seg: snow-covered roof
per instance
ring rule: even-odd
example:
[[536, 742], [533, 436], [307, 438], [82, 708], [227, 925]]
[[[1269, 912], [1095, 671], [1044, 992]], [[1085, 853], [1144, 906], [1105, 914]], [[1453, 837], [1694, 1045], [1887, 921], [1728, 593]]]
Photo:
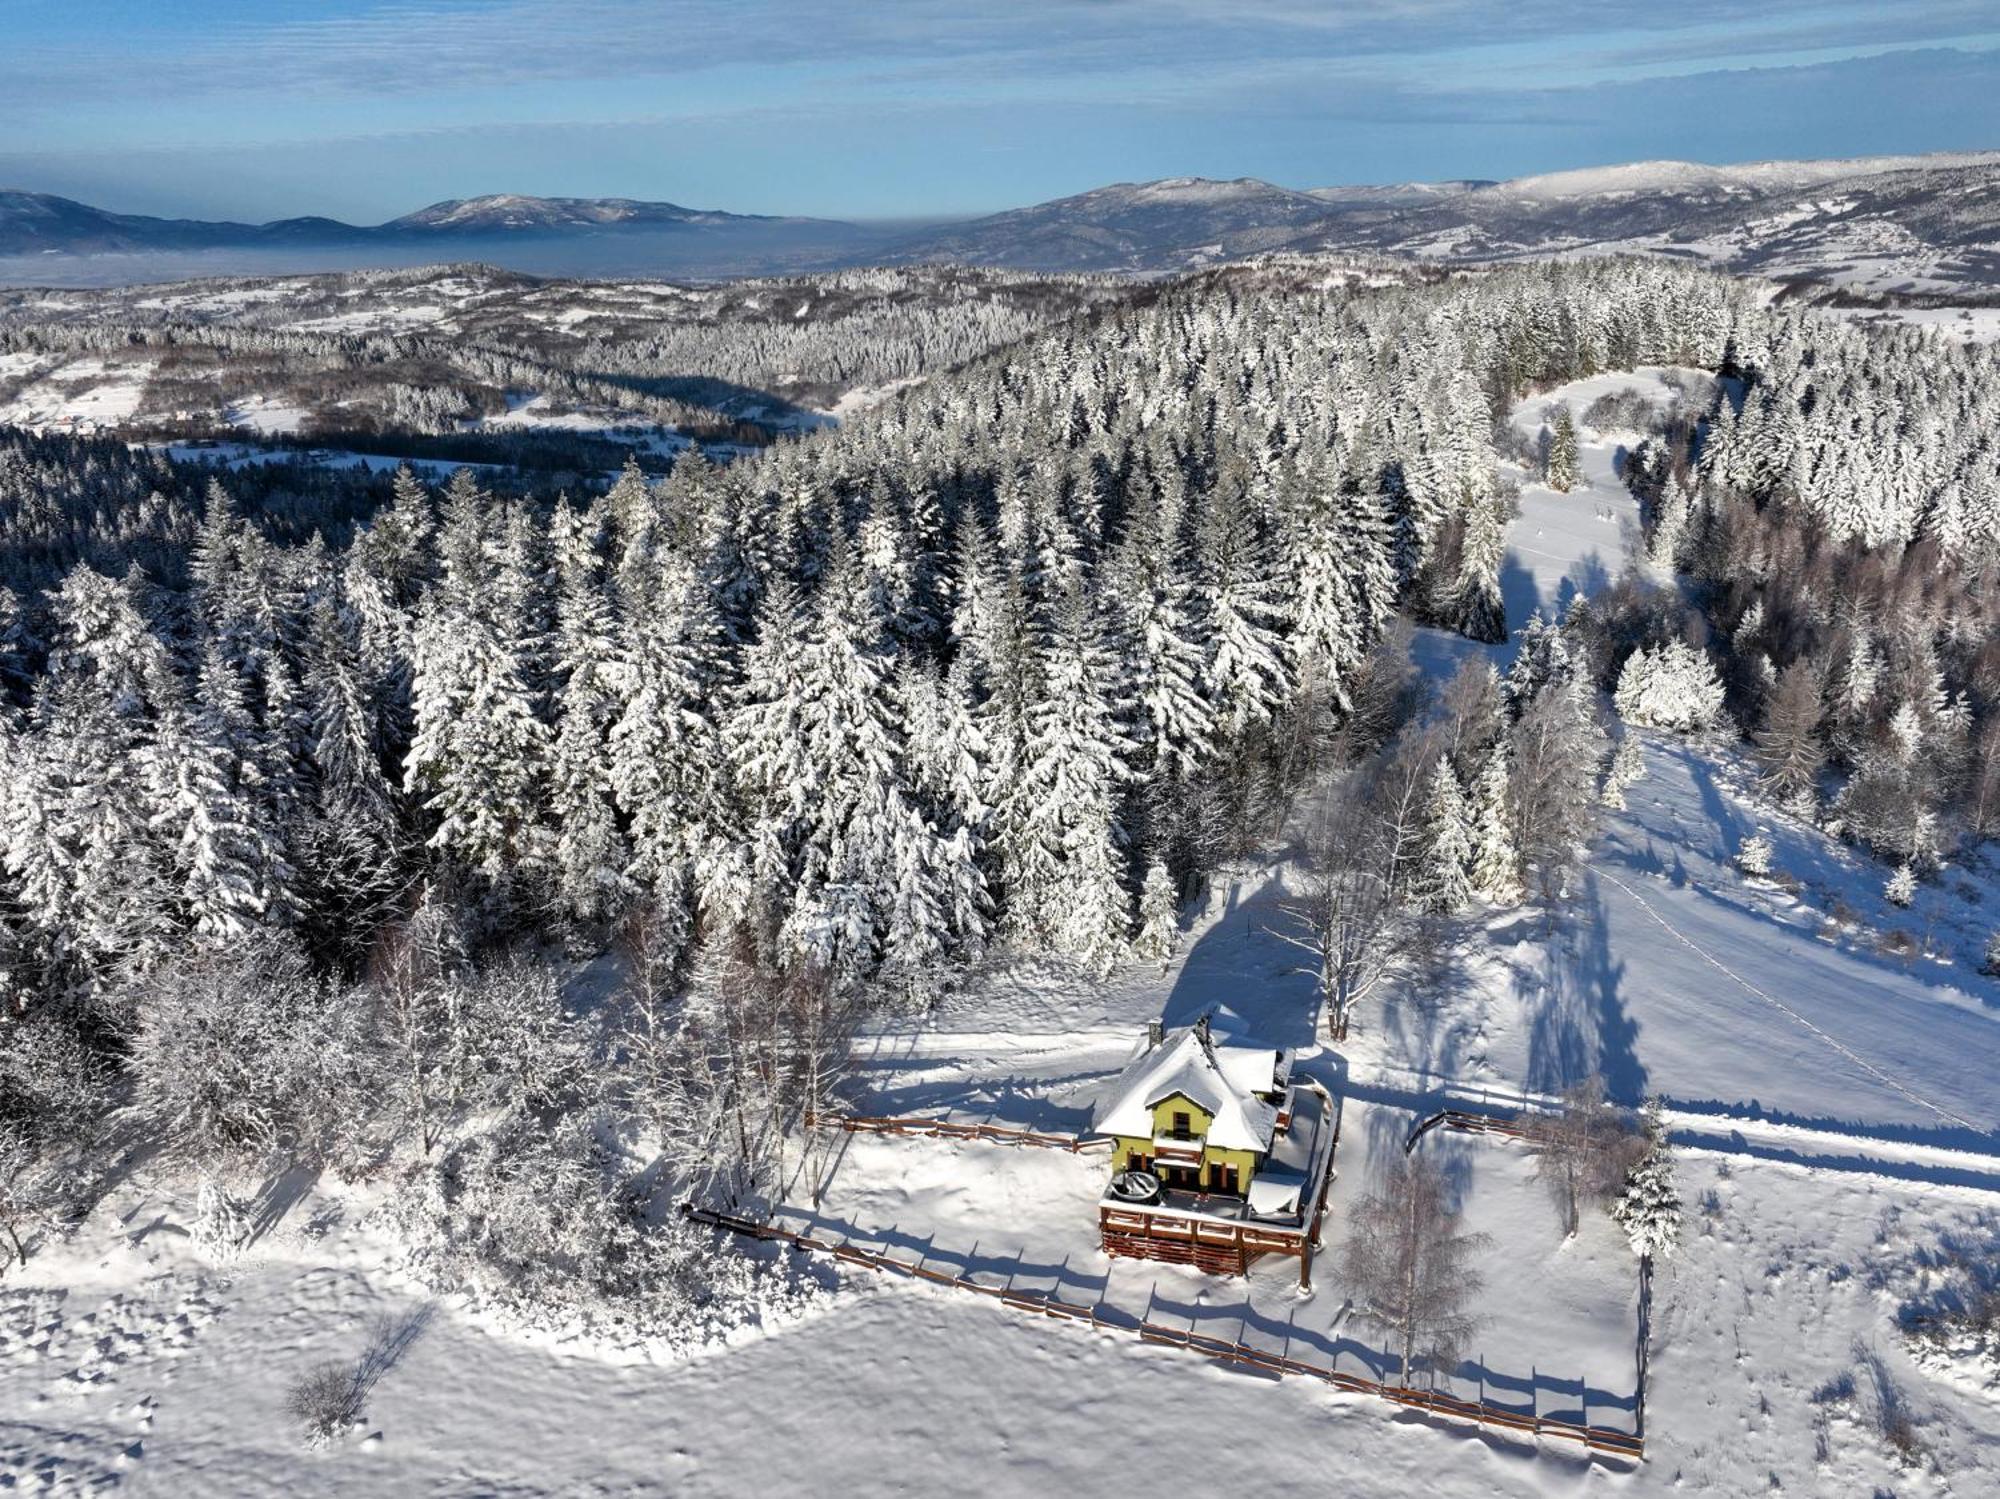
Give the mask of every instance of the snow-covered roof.
[[1237, 1045], [1215, 1040], [1199, 1026], [1170, 1031], [1161, 1043], [1148, 1049], [1122, 1073], [1095, 1128], [1103, 1134], [1151, 1138], [1154, 1107], [1174, 1095], [1184, 1096], [1213, 1117], [1206, 1141], [1217, 1148], [1266, 1151], [1270, 1146], [1279, 1110], [1259, 1095], [1282, 1087], [1281, 1073], [1289, 1071], [1289, 1055], [1277, 1049]]

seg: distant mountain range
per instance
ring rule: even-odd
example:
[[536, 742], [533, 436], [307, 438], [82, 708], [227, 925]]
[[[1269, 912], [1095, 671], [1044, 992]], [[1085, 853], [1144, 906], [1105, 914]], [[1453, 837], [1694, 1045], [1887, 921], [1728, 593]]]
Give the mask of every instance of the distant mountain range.
[[808, 224], [818, 222], [690, 209], [671, 203], [616, 199], [541, 198], [517, 195], [497, 195], [444, 201], [376, 226], [359, 226], [324, 217], [299, 217], [258, 224], [161, 218], [115, 213], [49, 194], [0, 190], [0, 255], [138, 253], [147, 251], [219, 248], [259, 248], [277, 245], [342, 245], [434, 239], [471, 239], [643, 229], [652, 231], [737, 225]]
[[1712, 166], [1682, 162], [1648, 162], [1494, 182], [1465, 181], [1293, 190], [1250, 179], [1226, 182], [1186, 179], [1116, 186], [954, 225], [891, 248], [896, 259], [945, 258], [1020, 268], [1162, 272], [1268, 252], [1345, 251], [1454, 262], [1473, 262], [1569, 253], [1656, 252], [1706, 259], [1730, 268], [1913, 289], [2000, 285], [2000, 152], [1973, 154]]
[[502, 195], [450, 200], [371, 227], [306, 217], [255, 225], [121, 215], [48, 194], [0, 191], [0, 257], [130, 255], [222, 251], [255, 252], [268, 264], [337, 251], [352, 264], [442, 254], [494, 260], [522, 269], [563, 270], [566, 256], [603, 275], [648, 270], [719, 275], [877, 263], [959, 262], [1040, 271], [1170, 272], [1267, 253], [1337, 251], [1461, 263], [1557, 254], [1635, 252], [1672, 254], [1768, 275], [1832, 281], [1869, 290], [1949, 294], [2000, 287], [2000, 152], [1715, 166], [1673, 161], [1635, 163], [1495, 182], [1469, 180], [1293, 189], [1254, 179], [1179, 178], [1117, 185], [985, 217], [912, 229], [690, 209], [667, 202]]

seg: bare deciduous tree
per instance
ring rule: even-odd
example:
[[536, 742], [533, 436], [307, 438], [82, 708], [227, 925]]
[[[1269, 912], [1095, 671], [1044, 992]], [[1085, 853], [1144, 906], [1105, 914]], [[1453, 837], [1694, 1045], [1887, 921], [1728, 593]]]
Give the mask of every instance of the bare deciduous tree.
[[1397, 935], [1405, 920], [1393, 884], [1396, 859], [1394, 840], [1385, 836], [1381, 818], [1369, 808], [1367, 790], [1352, 773], [1329, 787], [1313, 814], [1306, 841], [1306, 870], [1302, 893], [1291, 909], [1297, 930], [1279, 934], [1315, 957], [1319, 1003], [1334, 1040], [1345, 1039], [1354, 1008], [1369, 996], [1391, 972], [1397, 960]]
[[1442, 1175], [1435, 1165], [1418, 1157], [1397, 1154], [1390, 1161], [1377, 1188], [1355, 1206], [1343, 1264], [1348, 1290], [1362, 1310], [1394, 1333], [1400, 1360], [1399, 1382], [1407, 1385], [1419, 1352], [1435, 1365], [1453, 1363], [1464, 1343], [1483, 1321], [1467, 1307], [1484, 1282], [1469, 1264], [1470, 1257], [1491, 1242], [1482, 1234], [1462, 1233]]
[[1575, 1235], [1579, 1229], [1583, 1202], [1606, 1198], [1621, 1185], [1644, 1144], [1622, 1112], [1607, 1102], [1602, 1077], [1593, 1075], [1563, 1091], [1561, 1111], [1532, 1117], [1527, 1123], [1528, 1139], [1537, 1152], [1537, 1174], [1549, 1185], [1563, 1211], [1567, 1235]]
[[426, 884], [409, 916], [384, 928], [369, 956], [366, 982], [377, 1003], [380, 1028], [402, 1091], [405, 1116], [427, 1157], [437, 1147], [445, 1126], [440, 1114], [441, 1060], [447, 1041], [450, 974], [463, 955], [451, 908], [434, 888]]
[[[671, 1124], [668, 1146], [681, 1179], [734, 1193], [759, 1187], [784, 1175], [787, 1141], [833, 1105], [847, 1066], [853, 1033], [865, 1011], [865, 993], [814, 966], [773, 967], [759, 956], [750, 932], [739, 928], [703, 959], [672, 1036], [659, 1053], [649, 1103], [655, 1117]], [[823, 1184], [815, 1175], [815, 1197]]]
[[26, 1264], [33, 1232], [57, 1221], [92, 1174], [82, 1158], [97, 1141], [98, 1127], [111, 1099], [109, 1066], [85, 1045], [72, 1025], [61, 1015], [42, 1013], [24, 1017], [0, 1015], [0, 1227], [6, 1231], [10, 1251], [0, 1255], [0, 1273], [12, 1263]]

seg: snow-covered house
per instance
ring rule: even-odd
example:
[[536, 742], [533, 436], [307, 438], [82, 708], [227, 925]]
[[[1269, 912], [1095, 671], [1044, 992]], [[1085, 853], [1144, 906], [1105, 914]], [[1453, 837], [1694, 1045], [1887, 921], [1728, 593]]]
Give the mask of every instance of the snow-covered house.
[[1315, 1083], [1293, 1081], [1291, 1052], [1239, 1038], [1236, 1018], [1223, 1011], [1185, 1028], [1152, 1031], [1145, 1046], [1110, 1088], [1092, 1132], [1111, 1141], [1113, 1174], [1100, 1204], [1101, 1241], [1111, 1254], [1192, 1263], [1214, 1271], [1240, 1274], [1259, 1253], [1278, 1252], [1299, 1257], [1304, 1282], [1318, 1235], [1338, 1129], [1330, 1099]]
[[1207, 1016], [1192, 1026], [1161, 1034], [1122, 1074], [1094, 1131], [1112, 1137], [1114, 1172], [1150, 1172], [1167, 1188], [1248, 1197], [1289, 1112], [1291, 1054], [1287, 1051], [1238, 1043], [1216, 1035]]

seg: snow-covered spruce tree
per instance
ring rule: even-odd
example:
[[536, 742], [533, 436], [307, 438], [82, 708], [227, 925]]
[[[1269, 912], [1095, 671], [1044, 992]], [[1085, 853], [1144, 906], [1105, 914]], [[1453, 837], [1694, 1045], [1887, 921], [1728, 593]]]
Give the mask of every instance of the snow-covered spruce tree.
[[551, 749], [550, 814], [553, 831], [554, 898], [559, 909], [571, 920], [591, 927], [615, 915], [630, 900], [629, 855], [612, 796], [608, 733], [618, 702], [615, 681], [618, 665], [615, 623], [604, 585], [601, 555], [602, 521], [599, 510], [583, 512], [564, 502], [555, 510], [550, 535], [556, 595], [551, 661], [556, 683], [556, 728]]
[[165, 852], [153, 820], [162, 805], [154, 755], [155, 725], [177, 705], [180, 691], [167, 652], [145, 614], [136, 577], [113, 581], [82, 565], [69, 572], [50, 601], [53, 640], [46, 673], [38, 684], [29, 728], [7, 755], [6, 840], [0, 850], [34, 948], [46, 970], [93, 987], [144, 968], [165, 953], [171, 922]]
[[2000, 931], [1996, 931], [1987, 938], [1983, 954], [1983, 962], [1981, 971], [1990, 976], [2000, 976]]
[[1758, 879], [1770, 877], [1773, 867], [1774, 850], [1771, 840], [1767, 834], [1760, 830], [1744, 836], [1739, 846], [1735, 861], [1738, 867], [1745, 875]]
[[[633, 886], [648, 893], [677, 950], [684, 950], [694, 933], [697, 908], [704, 903], [726, 905], [742, 899], [749, 878], [738, 871], [737, 852], [742, 845], [723, 736], [716, 719], [725, 663], [722, 626], [710, 595], [689, 563], [670, 555], [656, 564], [634, 564], [620, 587], [619, 650], [609, 679], [616, 694], [615, 715], [607, 731], [611, 791], [624, 819], [631, 854], [626, 876]], [[735, 741], [744, 747], [769, 745], [762, 733]], [[761, 842], [753, 839], [749, 856], [753, 861], [764, 854]]]
[[954, 953], [961, 961], [974, 962], [984, 953], [990, 935], [993, 903], [985, 869], [987, 831], [991, 811], [981, 794], [986, 746], [973, 707], [970, 659], [961, 654], [945, 677], [906, 661], [899, 669], [896, 689], [905, 730], [905, 750], [913, 795], [937, 837], [938, 883]]
[[1918, 886], [1916, 873], [1909, 863], [1898, 865], [1884, 886], [1885, 897], [1895, 906], [1907, 908], [1914, 902]]
[[1198, 525], [1195, 591], [1208, 623], [1208, 652], [1201, 675], [1203, 695], [1214, 707], [1218, 729], [1232, 738], [1240, 738], [1252, 728], [1267, 723], [1285, 699], [1291, 687], [1290, 646], [1282, 629], [1285, 607], [1266, 545], [1246, 507], [1215, 503], [1206, 508]]
[[160, 717], [150, 766], [160, 807], [153, 819], [156, 831], [173, 839], [180, 911], [202, 944], [217, 945], [238, 942], [260, 926], [287, 927], [297, 915], [294, 878], [273, 808], [262, 797], [252, 745], [256, 728], [242, 699], [241, 680], [212, 640], [203, 656], [196, 707], [190, 718], [171, 706]]
[[433, 825], [429, 845], [500, 887], [541, 870], [546, 852], [544, 789], [549, 769], [549, 730], [538, 712], [541, 641], [533, 614], [524, 609], [532, 562], [519, 526], [494, 535], [493, 501], [462, 468], [447, 489], [441, 538], [442, 578], [425, 599], [414, 641], [414, 733], [405, 761], [405, 790], [420, 799]]
[[1367, 487], [1346, 481], [1329, 460], [1300, 474], [1293, 503], [1298, 514], [1292, 525], [1292, 645], [1299, 676], [1343, 713], [1349, 708], [1347, 685], [1393, 606], [1394, 582], [1390, 527], [1378, 494]]
[[1522, 895], [1518, 852], [1513, 840], [1513, 820], [1510, 808], [1510, 762], [1506, 739], [1494, 743], [1474, 785], [1472, 796], [1472, 855], [1469, 875], [1474, 894], [1491, 904], [1503, 906], [1517, 905]]
[[1453, 627], [1473, 639], [1498, 643], [1506, 638], [1505, 607], [1500, 588], [1500, 570], [1506, 554], [1506, 533], [1511, 514], [1511, 496], [1493, 495], [1467, 508], [1460, 537], [1458, 580], [1454, 609], [1449, 617]]
[[1029, 690], [1018, 777], [995, 788], [995, 836], [1007, 928], [1020, 940], [1043, 943], [1104, 971], [1124, 952], [1130, 928], [1130, 900], [1125, 885], [1125, 832], [1118, 814], [1118, 798], [1130, 780], [1131, 741], [1123, 729], [1101, 623], [1083, 600], [1071, 594], [1058, 597], [1039, 643], [1037, 670]]
[[1570, 491], [1580, 481], [1578, 438], [1573, 417], [1567, 403], [1558, 405], [1551, 427], [1544, 477], [1550, 487], [1560, 492]]
[[1133, 943], [1134, 952], [1141, 957], [1158, 960], [1164, 969], [1179, 943], [1178, 906], [1169, 875], [1164, 865], [1156, 861], [1149, 865], [1140, 895], [1139, 912], [1139, 929]]
[[1607, 788], [1615, 785], [1621, 793], [1645, 777], [1646, 769], [1643, 748], [1637, 736], [1627, 733], [1621, 737], [1613, 754], [1607, 774]]
[[1204, 668], [1209, 654], [1205, 625], [1183, 571], [1178, 540], [1179, 512], [1149, 493], [1130, 517], [1118, 554], [1112, 559], [1113, 591], [1122, 612], [1123, 656], [1130, 679], [1127, 689], [1140, 708], [1141, 756], [1161, 778], [1184, 780], [1196, 773], [1212, 751], [1214, 711], [1203, 689]]
[[1643, 1146], [1610, 1208], [1611, 1218], [1623, 1229], [1635, 1254], [1644, 1262], [1672, 1257], [1677, 1250], [1682, 1224], [1682, 1203], [1675, 1181], [1673, 1152], [1668, 1140], [1661, 1100], [1656, 1096], [1648, 1099], [1642, 1117]]
[[1690, 496], [1677, 474], [1670, 474], [1652, 510], [1652, 525], [1647, 544], [1647, 557], [1655, 567], [1671, 572], [1678, 567], [1687, 548], [1692, 509]]
[[1448, 757], [1440, 756], [1430, 776], [1424, 803], [1420, 847], [1411, 886], [1411, 897], [1420, 910], [1435, 914], [1450, 914], [1464, 909], [1472, 899], [1473, 889], [1469, 871], [1474, 851], [1473, 820], [1462, 787]]
[[1613, 702], [1622, 720], [1641, 726], [1690, 732], [1711, 727], [1721, 714], [1724, 688], [1707, 656], [1680, 640], [1671, 640], [1654, 651], [1642, 646], [1633, 652], [1620, 671]]
[[1504, 683], [1505, 698], [1517, 716], [1546, 687], [1552, 684], [1567, 684], [1575, 678], [1578, 669], [1561, 626], [1551, 622], [1537, 608], [1522, 628], [1515, 658]]
[[771, 594], [782, 614], [766, 618], [766, 637], [749, 659], [743, 701], [734, 720], [739, 751], [738, 782], [752, 811], [759, 886], [778, 921], [780, 944], [793, 957], [845, 980], [866, 975], [881, 961], [885, 978], [914, 999], [936, 982], [952, 937], [949, 907], [960, 897], [966, 875], [920, 804], [908, 770], [909, 740], [887, 624], [851, 550], [842, 550], [804, 611], [786, 601], [782, 587]]

